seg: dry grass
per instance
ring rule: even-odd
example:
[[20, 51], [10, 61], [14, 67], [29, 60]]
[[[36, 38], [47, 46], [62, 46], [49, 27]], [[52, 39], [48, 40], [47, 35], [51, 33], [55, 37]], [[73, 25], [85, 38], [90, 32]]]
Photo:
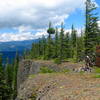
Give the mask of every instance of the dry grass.
[[41, 99], [39, 100], [100, 100], [100, 80], [99, 78], [95, 78], [94, 79], [93, 74], [89, 74], [83, 73], [84, 74], [76, 73], [66, 73], [68, 74], [60, 73], [55, 73], [49, 74], [49, 73], [47, 74], [40, 74], [33, 76], [35, 77], [30, 77], [29, 79], [24, 82], [24, 86], [25, 88], [20, 90], [21, 93], [19, 93], [20, 96], [24, 98], [29, 94], [33, 94], [33, 87], [38, 88], [38, 90], [34, 91], [37, 93], [37, 97]]

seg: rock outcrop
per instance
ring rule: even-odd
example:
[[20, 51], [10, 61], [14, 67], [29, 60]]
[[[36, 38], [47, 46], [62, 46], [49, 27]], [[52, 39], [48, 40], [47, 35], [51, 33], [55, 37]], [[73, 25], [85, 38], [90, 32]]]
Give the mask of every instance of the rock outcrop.
[[[40, 61], [28, 60], [24, 60], [20, 62], [19, 66], [17, 83], [18, 87], [18, 95], [16, 99], [17, 100], [100, 100], [100, 80], [92, 77], [92, 73], [87, 73], [83, 74], [79, 73], [71, 72], [74, 68], [77, 69], [85, 65], [74, 63], [66, 62], [58, 65], [53, 63], [52, 61]], [[42, 67], [46, 67], [50, 69], [54, 70], [54, 73], [39, 73], [41, 68]], [[70, 72], [64, 73], [67, 71], [65, 70], [70, 70]], [[62, 73], [63, 69], [65, 71]]]
[[36, 74], [39, 73], [41, 67], [47, 67], [55, 71], [56, 72], [58, 72], [62, 69], [56, 65], [58, 64], [54, 64], [53, 62], [45, 61], [38, 61], [28, 60], [24, 60], [19, 63], [18, 75], [17, 78], [18, 76], [17, 81], [17, 85], [19, 86], [17, 86], [19, 89], [20, 85], [21, 84], [26, 80], [28, 76], [32, 74]]
[[48, 68], [53, 70], [55, 72], [61, 72], [63, 70], [73, 70], [75, 68], [79, 68], [85, 65], [74, 63], [67, 62], [57, 65], [59, 64], [56, 64], [52, 61], [48, 61], [36, 60], [38, 61], [30, 60], [22, 60], [19, 64], [18, 74], [17, 78], [18, 76], [17, 81], [17, 85], [19, 86], [17, 86], [19, 89], [20, 85], [21, 84], [26, 80], [28, 76], [32, 74], [36, 74], [40, 72], [40, 68], [43, 67], [48, 67]]

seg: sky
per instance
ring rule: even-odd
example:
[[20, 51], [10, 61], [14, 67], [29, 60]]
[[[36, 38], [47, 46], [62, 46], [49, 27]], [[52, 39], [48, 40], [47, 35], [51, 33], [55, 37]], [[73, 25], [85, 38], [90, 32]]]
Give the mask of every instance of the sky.
[[[0, 0], [0, 42], [16, 41], [20, 41], [34, 39], [41, 38], [43, 34], [44, 35], [47, 35], [46, 29], [48, 28], [48, 23], [51, 21], [54, 27], [58, 26], [58, 28], [63, 21], [64, 23], [65, 30], [69, 30], [71, 29], [71, 25], [74, 24], [75, 28], [78, 30], [82, 29], [84, 27], [85, 23], [85, 16], [84, 18], [85, 13], [84, 8], [85, 10], [85, 4], [84, 6], [85, 0]], [[100, 16], [100, 9], [99, 4], [100, 6], [100, 0], [96, 0], [92, 2], [94, 2], [96, 3], [98, 7], [97, 12], [98, 12], [98, 16]]]

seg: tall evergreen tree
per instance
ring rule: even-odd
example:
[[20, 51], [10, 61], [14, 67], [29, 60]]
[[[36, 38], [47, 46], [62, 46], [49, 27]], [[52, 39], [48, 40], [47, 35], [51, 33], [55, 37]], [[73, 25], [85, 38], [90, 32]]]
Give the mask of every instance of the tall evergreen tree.
[[32, 60], [34, 57], [35, 59], [37, 55], [36, 50], [36, 43], [33, 43], [32, 46], [31, 52], [31, 56]]
[[10, 99], [12, 99], [13, 89], [12, 91], [13, 79], [13, 67], [10, 63], [9, 65], [8, 57], [7, 60], [6, 64], [7, 63], [6, 65], [5, 72], [5, 77], [6, 83], [9, 88], [9, 95]]
[[81, 31], [81, 35], [78, 37], [77, 38], [77, 44], [76, 48], [77, 52], [76, 50], [77, 53], [77, 57], [76, 55], [77, 61], [82, 61], [84, 56], [84, 38], [83, 31]]
[[67, 32], [64, 37], [64, 57], [66, 58], [70, 58], [71, 56], [71, 50], [70, 39], [69, 32]]
[[85, 34], [85, 55], [93, 55], [94, 52], [95, 54], [95, 48], [98, 43], [99, 40], [98, 37], [100, 33], [99, 32], [98, 23], [97, 25], [98, 18], [96, 13], [94, 13], [96, 8], [95, 4], [90, 0], [86, 0], [86, 19]]
[[77, 52], [75, 52], [77, 44], [76, 46], [77, 36], [76, 32], [78, 31], [75, 30], [73, 24], [72, 26], [71, 35], [71, 49], [72, 53], [71, 51], [72, 57], [73, 58], [74, 58], [76, 54], [75, 53]]
[[64, 26], [62, 22], [61, 26], [61, 30], [59, 38], [59, 54], [60, 60], [63, 60], [64, 56], [64, 50], [63, 52], [64, 48]]
[[9, 87], [12, 87], [13, 75], [13, 69], [11, 63], [10, 65], [7, 57], [7, 62], [6, 66], [5, 71], [6, 82]]
[[6, 83], [4, 71], [4, 69], [2, 65], [2, 57], [0, 55], [0, 100], [10, 100], [10, 93], [9, 88]]
[[37, 50], [38, 54], [38, 57], [42, 55], [42, 41], [39, 37], [39, 41], [37, 45], [38, 45], [38, 52]]
[[56, 59], [59, 55], [59, 50], [58, 52], [59, 46], [59, 39], [58, 32], [58, 28], [56, 28], [55, 37], [55, 44], [54, 55]]
[[42, 39], [42, 45], [41, 43], [42, 49], [42, 54], [44, 59], [45, 59], [46, 53], [46, 47], [47, 45], [45, 36], [43, 34]]
[[47, 51], [46, 56], [47, 54], [47, 59], [49, 59], [53, 57], [53, 42], [51, 36], [51, 35], [55, 33], [55, 30], [52, 26], [51, 21], [49, 24], [49, 29], [47, 31], [48, 35], [49, 33], [47, 46]]
[[14, 100], [17, 96], [17, 77], [18, 69], [19, 61], [19, 57], [18, 52], [16, 52], [16, 56], [15, 60], [14, 65], [13, 78], [13, 98]]

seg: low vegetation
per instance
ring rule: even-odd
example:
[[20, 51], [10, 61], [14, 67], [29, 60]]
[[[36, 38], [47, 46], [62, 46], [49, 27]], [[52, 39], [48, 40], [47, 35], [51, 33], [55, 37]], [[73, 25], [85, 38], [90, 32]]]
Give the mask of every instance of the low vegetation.
[[59, 58], [55, 58], [57, 59], [54, 59], [54, 63], [57, 64], [61, 64], [61, 60]]
[[60, 72], [65, 73], [72, 72], [68, 69], [64, 69]]
[[94, 78], [100, 78], [100, 74], [96, 74], [95, 73]]
[[54, 70], [49, 68], [45, 66], [44, 66], [40, 68], [40, 73], [54, 73], [55, 71]]
[[96, 67], [94, 68], [95, 72], [95, 73], [99, 73], [100, 75], [100, 68]]

